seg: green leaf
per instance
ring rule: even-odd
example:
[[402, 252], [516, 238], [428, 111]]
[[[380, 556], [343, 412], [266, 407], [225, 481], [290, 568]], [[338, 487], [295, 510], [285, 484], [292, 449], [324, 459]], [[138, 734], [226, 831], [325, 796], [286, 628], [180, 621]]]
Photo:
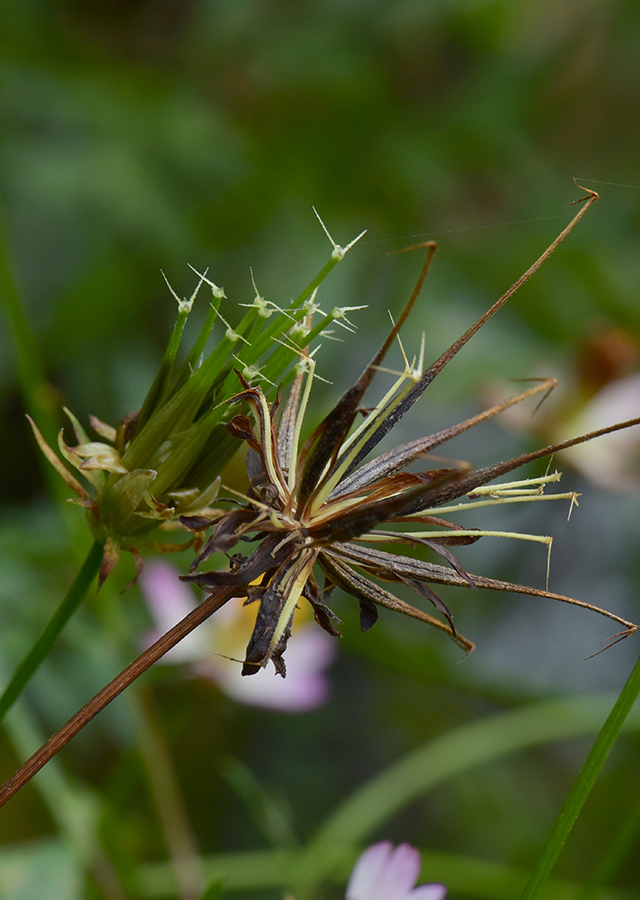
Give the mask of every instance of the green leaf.
[[605, 761], [623, 726], [640, 691], [640, 657], [622, 690], [597, 738], [552, 830], [538, 862], [522, 895], [521, 900], [535, 900], [540, 896], [552, 868], [603, 766]]

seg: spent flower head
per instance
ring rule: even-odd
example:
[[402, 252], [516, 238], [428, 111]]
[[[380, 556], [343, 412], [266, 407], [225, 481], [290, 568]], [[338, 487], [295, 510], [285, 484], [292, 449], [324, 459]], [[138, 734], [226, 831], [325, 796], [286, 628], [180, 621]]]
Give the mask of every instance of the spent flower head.
[[[212, 592], [258, 604], [255, 627], [246, 652], [242, 673], [250, 676], [272, 660], [278, 673], [285, 675], [284, 653], [298, 605], [309, 602], [319, 625], [332, 635], [338, 635], [337, 618], [326, 602], [336, 585], [359, 601], [362, 630], [374, 625], [381, 605], [443, 630], [463, 649], [470, 652], [474, 645], [456, 630], [452, 613], [432, 584], [515, 592], [554, 599], [592, 609], [614, 620], [624, 630], [613, 639], [633, 633], [637, 626], [611, 612], [550, 591], [467, 573], [450, 548], [471, 543], [489, 534], [550, 542], [550, 538], [465, 528], [447, 517], [473, 507], [561, 498], [575, 501], [575, 494], [544, 495], [544, 485], [559, 479], [558, 474], [495, 484], [490, 483], [525, 464], [604, 434], [638, 423], [638, 419], [565, 441], [476, 471], [466, 464], [432, 465], [418, 473], [407, 468], [450, 440], [523, 400], [550, 391], [555, 381], [543, 378], [528, 389], [452, 427], [402, 445], [367, 461], [372, 451], [419, 398], [443, 368], [566, 235], [567, 229], [523, 277], [425, 371], [413, 360], [372, 410], [362, 410], [363, 398], [416, 299], [436, 248], [431, 244], [419, 283], [387, 338], [360, 377], [313, 432], [302, 439], [303, 418], [308, 406], [315, 368], [313, 360], [301, 350], [303, 365], [283, 406], [279, 390], [274, 402], [237, 372], [244, 389], [229, 401], [251, 410], [252, 418], [241, 411], [226, 425], [228, 433], [249, 445], [247, 464], [250, 482], [246, 495], [235, 500], [231, 510], [208, 517], [182, 517], [183, 524], [198, 533], [214, 528], [185, 579]], [[384, 585], [404, 584], [430, 602], [439, 618], [405, 602]], [[206, 572], [194, 571], [214, 553], [226, 554], [229, 566]], [[426, 550], [442, 558], [440, 564], [407, 554]], [[237, 550], [247, 542], [255, 548], [243, 555]]]
[[[141, 408], [124, 416], [115, 428], [91, 416], [91, 425], [100, 440], [91, 440], [76, 417], [67, 410], [75, 436], [75, 445], [67, 444], [61, 431], [58, 441], [60, 456], [87, 480], [86, 487], [68, 469], [31, 422], [39, 447], [78, 497], [73, 500], [85, 509], [91, 529], [97, 539], [105, 542], [101, 582], [117, 563], [121, 547], [132, 552], [140, 569], [139, 547], [164, 551], [183, 549], [184, 545], [154, 539], [156, 529], [178, 529], [184, 533], [178, 516], [210, 513], [219, 488], [219, 474], [239, 446], [224, 426], [229, 417], [228, 399], [237, 391], [236, 369], [253, 382], [269, 385], [284, 380], [298, 356], [294, 347], [284, 339], [292, 333], [307, 345], [334, 321], [344, 316], [344, 310], [332, 310], [313, 328], [307, 327], [309, 305], [314, 305], [318, 286], [354, 242], [340, 249], [331, 238], [333, 250], [329, 261], [303, 292], [284, 309], [261, 297], [253, 281], [256, 297], [246, 307], [239, 323], [232, 327], [223, 316], [219, 307], [226, 294], [203, 273], [189, 299], [182, 299], [168, 286], [178, 304], [178, 318], [159, 369]], [[178, 352], [184, 328], [199, 290], [205, 285], [212, 291], [209, 314], [186, 359], [179, 363]], [[215, 325], [223, 329], [212, 352], [204, 354]]]
[[[450, 548], [474, 542], [490, 534], [549, 542], [550, 538], [465, 528], [447, 517], [473, 507], [545, 500], [544, 486], [558, 480], [556, 474], [491, 484], [525, 464], [640, 423], [640, 416], [475, 471], [462, 462], [444, 465], [431, 453], [450, 440], [519, 402], [552, 389], [554, 379], [541, 379], [528, 389], [460, 423], [371, 458], [372, 452], [411, 408], [446, 365], [549, 256], [598, 196], [591, 191], [582, 209], [540, 257], [488, 311], [427, 369], [413, 359], [373, 409], [363, 409], [363, 399], [418, 295], [436, 248], [433, 242], [411, 298], [383, 344], [359, 378], [309, 436], [303, 438], [303, 423], [316, 370], [309, 344], [338, 315], [323, 315], [314, 298], [317, 285], [348, 248], [334, 247], [331, 260], [297, 300], [276, 317], [260, 296], [237, 327], [226, 326], [225, 336], [205, 361], [198, 365], [208, 333], [198, 339], [184, 366], [174, 369], [175, 353], [189, 302], [180, 307], [179, 321], [161, 369], [140, 412], [125, 418], [117, 430], [94, 423], [108, 442], [92, 445], [76, 425], [79, 445], [70, 449], [61, 441], [61, 453], [91, 480], [95, 493], [91, 497], [39, 436], [43, 451], [79, 494], [95, 530], [116, 548], [135, 549], [158, 522], [171, 522], [182, 508], [179, 522], [194, 533], [199, 552], [189, 575], [182, 577], [211, 591], [208, 597], [154, 643], [75, 716], [3, 786], [0, 804], [9, 799], [107, 703], [233, 597], [258, 605], [255, 623], [241, 673], [254, 674], [273, 660], [276, 671], [285, 676], [284, 653], [298, 606], [307, 602], [321, 628], [336, 636], [338, 619], [326, 603], [335, 585], [359, 600], [362, 629], [375, 623], [381, 605], [438, 627], [467, 652], [474, 646], [456, 630], [451, 611], [431, 585], [507, 591], [554, 599], [596, 611], [622, 626], [613, 643], [637, 631], [637, 626], [614, 613], [546, 590], [467, 573]], [[247, 466], [250, 482], [246, 493], [230, 498], [231, 510], [201, 514], [213, 498], [215, 478], [238, 440], [248, 444]], [[289, 396], [283, 405], [281, 387], [271, 401], [260, 385], [248, 383], [259, 374], [266, 386], [278, 381], [296, 359]], [[403, 584], [430, 602], [441, 619], [405, 602], [385, 586]], [[202, 573], [194, 570], [215, 552], [227, 556], [226, 567]], [[425, 550], [442, 558], [438, 563], [418, 557]], [[425, 458], [427, 468], [414, 472], [407, 467]], [[423, 896], [414, 889], [404, 884], [404, 897]], [[316, 326], [310, 322], [311, 311], [323, 316]], [[210, 321], [219, 316], [214, 303]]]

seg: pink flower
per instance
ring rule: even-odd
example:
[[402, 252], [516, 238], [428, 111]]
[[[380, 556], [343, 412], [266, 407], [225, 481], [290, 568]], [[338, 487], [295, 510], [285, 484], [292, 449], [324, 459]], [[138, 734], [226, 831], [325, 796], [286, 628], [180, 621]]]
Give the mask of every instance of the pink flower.
[[[631, 428], [604, 436], [598, 440], [572, 448], [566, 452], [574, 466], [594, 482], [606, 488], [637, 495], [640, 490], [640, 429]], [[587, 431], [603, 428], [613, 421], [626, 421], [637, 413], [640, 395], [640, 372], [624, 378], [609, 382], [583, 407], [570, 423], [571, 427], [583, 428]]]
[[395, 848], [387, 840], [368, 847], [359, 858], [351, 875], [344, 900], [445, 900], [446, 888], [441, 884], [431, 884], [414, 887], [421, 868], [420, 856], [417, 850], [408, 844], [402, 844]]
[[[301, 712], [318, 707], [327, 700], [330, 688], [326, 670], [335, 659], [335, 642], [327, 635], [304, 620], [292, 638], [287, 655], [287, 678], [275, 677], [273, 670], [261, 669], [252, 679], [242, 678], [239, 661], [244, 655], [244, 648], [253, 627], [256, 605], [243, 607], [239, 601], [227, 604], [185, 638], [160, 661], [169, 664], [189, 663], [190, 675], [214, 681], [223, 692], [238, 702], [290, 712]], [[180, 581], [176, 569], [162, 560], [151, 560], [145, 567], [139, 579], [139, 583], [154, 624], [152, 631], [147, 635], [145, 643], [149, 645], [191, 611], [197, 604], [192, 589]]]

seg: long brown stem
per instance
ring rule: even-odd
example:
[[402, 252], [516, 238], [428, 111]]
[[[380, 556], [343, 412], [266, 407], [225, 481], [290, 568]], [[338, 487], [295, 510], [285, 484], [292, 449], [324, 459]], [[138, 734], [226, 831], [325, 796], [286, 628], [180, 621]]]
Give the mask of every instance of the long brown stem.
[[0, 808], [16, 793], [90, 721], [115, 698], [189, 633], [209, 617], [232, 597], [237, 588], [225, 586], [209, 596], [196, 608], [146, 650], [105, 687], [60, 729], [8, 779], [0, 789]]

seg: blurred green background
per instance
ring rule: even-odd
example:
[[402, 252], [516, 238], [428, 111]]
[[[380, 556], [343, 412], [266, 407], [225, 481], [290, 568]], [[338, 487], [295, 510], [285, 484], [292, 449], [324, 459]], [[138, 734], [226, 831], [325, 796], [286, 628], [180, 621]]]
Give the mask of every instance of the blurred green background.
[[[85, 423], [90, 412], [111, 423], [142, 402], [176, 315], [160, 269], [182, 296], [196, 285], [188, 263], [226, 287], [228, 316], [253, 297], [249, 266], [266, 298], [285, 305], [323, 265], [331, 250], [311, 208], [315, 205], [337, 242], [345, 244], [365, 227], [368, 233], [320, 289], [323, 306], [369, 304], [354, 316], [359, 334], [320, 350], [318, 371], [334, 384], [317, 391], [317, 417], [361, 370], [414, 284], [421, 262], [420, 254], [386, 255], [418, 240], [435, 238], [441, 247], [404, 340], [412, 354], [425, 330], [427, 361], [440, 353], [529, 266], [571, 218], [576, 176], [602, 197], [551, 259], [451, 365], [397, 430], [403, 440], [441, 428], [480, 409], [499, 383], [549, 373], [562, 377], [566, 392], [557, 409], [574, 409], [593, 388], [579, 374], [594, 365], [593, 335], [616, 333], [623, 372], [632, 369], [640, 335], [640, 7], [634, 2], [591, 0], [420, 0], [293, 2], [257, 0], [145, 0], [95, 3], [6, 0], [0, 12], [0, 199], [8, 256], [52, 390], [38, 400], [61, 420], [65, 404]], [[138, 695], [120, 699], [64, 751], [46, 787], [30, 786], [1, 813], [0, 898], [146, 897], [138, 866], [167, 858], [167, 839], [151, 788], [160, 745], [172, 761], [193, 840], [204, 855], [303, 843], [350, 791], [423, 742], [486, 716], [553, 696], [622, 687], [638, 649], [633, 640], [584, 662], [611, 629], [595, 615], [542, 600], [448, 593], [460, 631], [479, 643], [474, 655], [456, 667], [457, 651], [441, 635], [386, 614], [369, 634], [359, 635], [355, 603], [338, 602], [345, 628], [327, 705], [300, 715], [251, 710], [172, 666], [150, 673]], [[1, 466], [0, 587], [2, 676], [7, 679], [69, 585], [90, 542], [78, 511], [56, 505], [26, 422], [14, 348], [6, 318], [0, 329]], [[540, 747], [461, 774], [415, 801], [367, 837], [409, 841], [428, 851], [483, 860], [526, 872], [531, 868], [589, 745], [581, 740]], [[0, 739], [0, 773], [7, 777], [35, 743], [57, 727], [133, 657], [148, 623], [138, 588], [121, 595], [134, 571], [126, 559], [103, 591], [79, 612]], [[568, 468], [562, 488], [584, 493], [569, 525], [561, 505], [542, 504], [482, 519], [483, 526], [555, 535], [550, 587], [639, 620], [638, 497], [602, 490]], [[637, 819], [638, 735], [622, 740], [558, 866], [558, 876], [580, 882], [592, 872], [618, 824]], [[544, 586], [545, 548], [485, 540], [459, 554], [469, 571]], [[540, 439], [495, 425], [462, 440], [451, 452], [480, 466], [533, 447]], [[455, 898], [514, 896], [489, 877], [453, 891]], [[637, 836], [615, 879], [637, 897]], [[280, 884], [233, 896], [281, 898]], [[327, 885], [323, 897], [341, 897], [343, 888]]]

